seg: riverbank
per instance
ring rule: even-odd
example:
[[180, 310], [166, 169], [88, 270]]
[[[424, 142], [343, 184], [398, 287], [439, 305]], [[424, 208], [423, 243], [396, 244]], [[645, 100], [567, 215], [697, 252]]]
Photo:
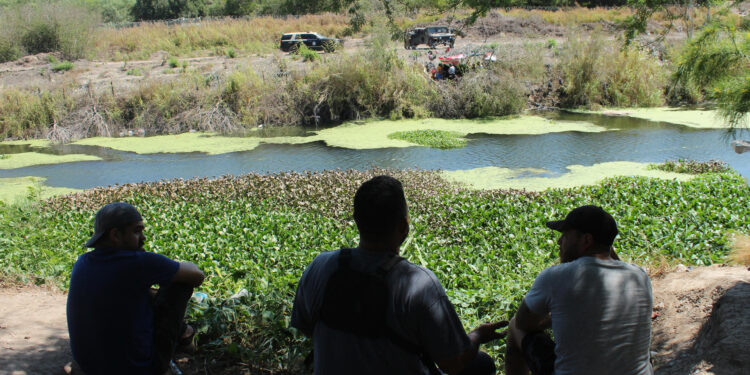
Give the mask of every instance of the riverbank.
[[[265, 127], [296, 125], [308, 127], [328, 126], [352, 120], [422, 118], [477, 118], [518, 114], [529, 108], [563, 107], [567, 108], [638, 107], [700, 102], [705, 99], [701, 88], [676, 86], [671, 77], [684, 35], [673, 31], [654, 52], [618, 45], [620, 30], [612, 24], [627, 14], [598, 10], [567, 9], [556, 12], [513, 11], [493, 10], [474, 25], [463, 28], [453, 51], [436, 51], [441, 55], [480, 53], [466, 64], [478, 68], [466, 70], [459, 80], [431, 81], [425, 67], [429, 62], [426, 50], [406, 50], [398, 43], [393, 43], [388, 30], [375, 23], [363, 34], [352, 37], [342, 50], [306, 62], [298, 56], [248, 45], [237, 54], [223, 54], [242, 36], [231, 34], [257, 22], [264, 36], [246, 36], [269, 44], [277, 37], [282, 21], [269, 18], [207, 22], [200, 25], [144, 25], [118, 32], [122, 43], [148, 49], [114, 59], [118, 62], [81, 60], [72, 63], [70, 71], [54, 72], [60, 55], [43, 54], [0, 65], [0, 138], [44, 138], [65, 142], [98, 136], [177, 134], [194, 130], [227, 134]], [[345, 24], [340, 16], [322, 15], [298, 18], [293, 25], [337, 33]], [[152, 40], [162, 38], [153, 31], [162, 28], [165, 35], [184, 40], [178, 49], [155, 50], [151, 44], [133, 42], [150, 34]], [[228, 43], [217, 56], [215, 49], [198, 49], [201, 40], [226, 29]], [[451, 21], [446, 15], [423, 21], [424, 25]], [[730, 11], [726, 17], [739, 24], [738, 15]], [[482, 61], [483, 53], [490, 53], [493, 61]], [[180, 55], [181, 48], [186, 48], [189, 56]]]
[[[0, 219], [9, 224], [0, 228], [0, 264], [7, 279], [23, 283], [48, 283], [65, 289], [71, 267], [89, 233], [93, 214], [105, 202], [125, 200], [140, 208], [147, 222], [148, 249], [178, 259], [195, 261], [209, 276], [201, 290], [211, 297], [191, 310], [191, 319], [197, 323], [199, 348], [217, 357], [252, 364], [256, 367], [293, 370], [307, 353], [310, 343], [287, 327], [294, 288], [306, 264], [321, 251], [355, 244], [357, 232], [350, 218], [351, 197], [359, 183], [374, 174], [392, 173], [403, 181], [410, 206], [412, 231], [403, 248], [403, 255], [413, 262], [432, 269], [443, 284], [467, 327], [481, 321], [508, 318], [537, 273], [556, 260], [555, 233], [545, 228], [544, 221], [578, 205], [590, 203], [602, 205], [616, 217], [622, 233], [614, 246], [623, 259], [651, 268], [678, 263], [693, 265], [722, 263], [729, 252], [729, 232], [750, 233], [750, 188], [742, 178], [730, 172], [702, 174], [688, 181], [662, 180], [637, 177], [608, 178], [598, 185], [569, 189], [553, 189], [538, 193], [502, 190], [474, 191], [457, 188], [441, 178], [436, 172], [371, 170], [366, 172], [338, 171], [299, 174], [290, 173], [163, 182], [102, 188], [22, 206], [0, 206]], [[501, 358], [502, 342], [487, 348], [497, 358]], [[228, 297], [246, 288], [248, 295], [233, 300]]]

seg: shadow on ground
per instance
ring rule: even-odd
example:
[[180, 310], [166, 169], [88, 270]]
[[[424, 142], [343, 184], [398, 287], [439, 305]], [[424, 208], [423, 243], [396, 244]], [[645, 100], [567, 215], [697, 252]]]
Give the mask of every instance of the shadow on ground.
[[656, 375], [712, 374], [719, 375], [746, 375], [750, 366], [750, 356], [747, 351], [750, 346], [750, 319], [746, 319], [750, 306], [750, 283], [741, 281], [730, 288], [713, 304], [709, 317], [701, 327], [692, 345], [676, 354], [672, 360], [656, 368]]

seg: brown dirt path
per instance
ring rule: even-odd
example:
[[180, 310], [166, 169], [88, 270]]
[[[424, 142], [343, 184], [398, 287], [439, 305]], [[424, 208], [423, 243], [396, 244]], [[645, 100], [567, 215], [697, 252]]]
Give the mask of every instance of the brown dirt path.
[[[750, 270], [746, 267], [715, 266], [690, 268], [679, 266], [676, 271], [652, 279], [655, 310], [660, 314], [653, 322], [652, 348], [657, 375], [740, 375], [750, 373], [750, 356], [746, 355], [750, 343], [750, 320], [747, 315], [750, 310]], [[0, 375], [46, 374], [55, 375], [65, 373], [63, 367], [71, 361], [65, 314], [66, 294], [33, 287], [13, 288], [0, 288]], [[210, 373], [219, 374], [249, 373], [245, 365], [226, 363], [219, 363], [199, 357], [188, 356], [177, 360], [185, 375]]]
[[71, 356], [69, 346], [65, 309], [66, 301], [66, 294], [33, 287], [0, 289], [0, 375], [64, 374], [63, 366], [70, 361]]

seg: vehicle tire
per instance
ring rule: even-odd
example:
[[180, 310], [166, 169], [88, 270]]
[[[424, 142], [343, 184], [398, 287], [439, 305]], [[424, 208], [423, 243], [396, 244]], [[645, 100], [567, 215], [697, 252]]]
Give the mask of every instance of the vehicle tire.
[[296, 54], [299, 48], [299, 43], [291, 44], [288, 50], [290, 54]]
[[436, 47], [435, 43], [432, 41], [430, 41], [429, 44], [428, 43], [430, 49], [435, 49]]
[[454, 41], [451, 41], [449, 44], [449, 48], [453, 49], [454, 47]]

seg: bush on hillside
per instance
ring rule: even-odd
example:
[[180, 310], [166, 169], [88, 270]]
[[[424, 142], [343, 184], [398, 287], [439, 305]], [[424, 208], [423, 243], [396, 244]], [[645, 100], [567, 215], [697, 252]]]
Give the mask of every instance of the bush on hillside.
[[131, 9], [131, 16], [136, 20], [162, 20], [175, 19], [183, 17], [190, 18], [207, 16], [209, 13], [209, 4], [203, 0], [137, 0]]
[[428, 107], [435, 117], [448, 118], [473, 118], [491, 116], [502, 116], [519, 113], [525, 108], [526, 102], [523, 89], [518, 80], [509, 74], [501, 71], [484, 70], [469, 72], [457, 81], [448, 81], [438, 82], [434, 96]]
[[14, 46], [3, 48], [7, 50], [17, 50], [21, 53], [60, 52], [66, 59], [78, 59], [86, 56], [90, 50], [94, 30], [100, 22], [100, 16], [94, 12], [85, 7], [65, 2], [42, 4], [32, 3], [8, 7], [0, 16], [0, 38], [10, 42]]
[[21, 50], [16, 44], [2, 38], [0, 38], [0, 63], [1, 63], [18, 59], [22, 55]]

